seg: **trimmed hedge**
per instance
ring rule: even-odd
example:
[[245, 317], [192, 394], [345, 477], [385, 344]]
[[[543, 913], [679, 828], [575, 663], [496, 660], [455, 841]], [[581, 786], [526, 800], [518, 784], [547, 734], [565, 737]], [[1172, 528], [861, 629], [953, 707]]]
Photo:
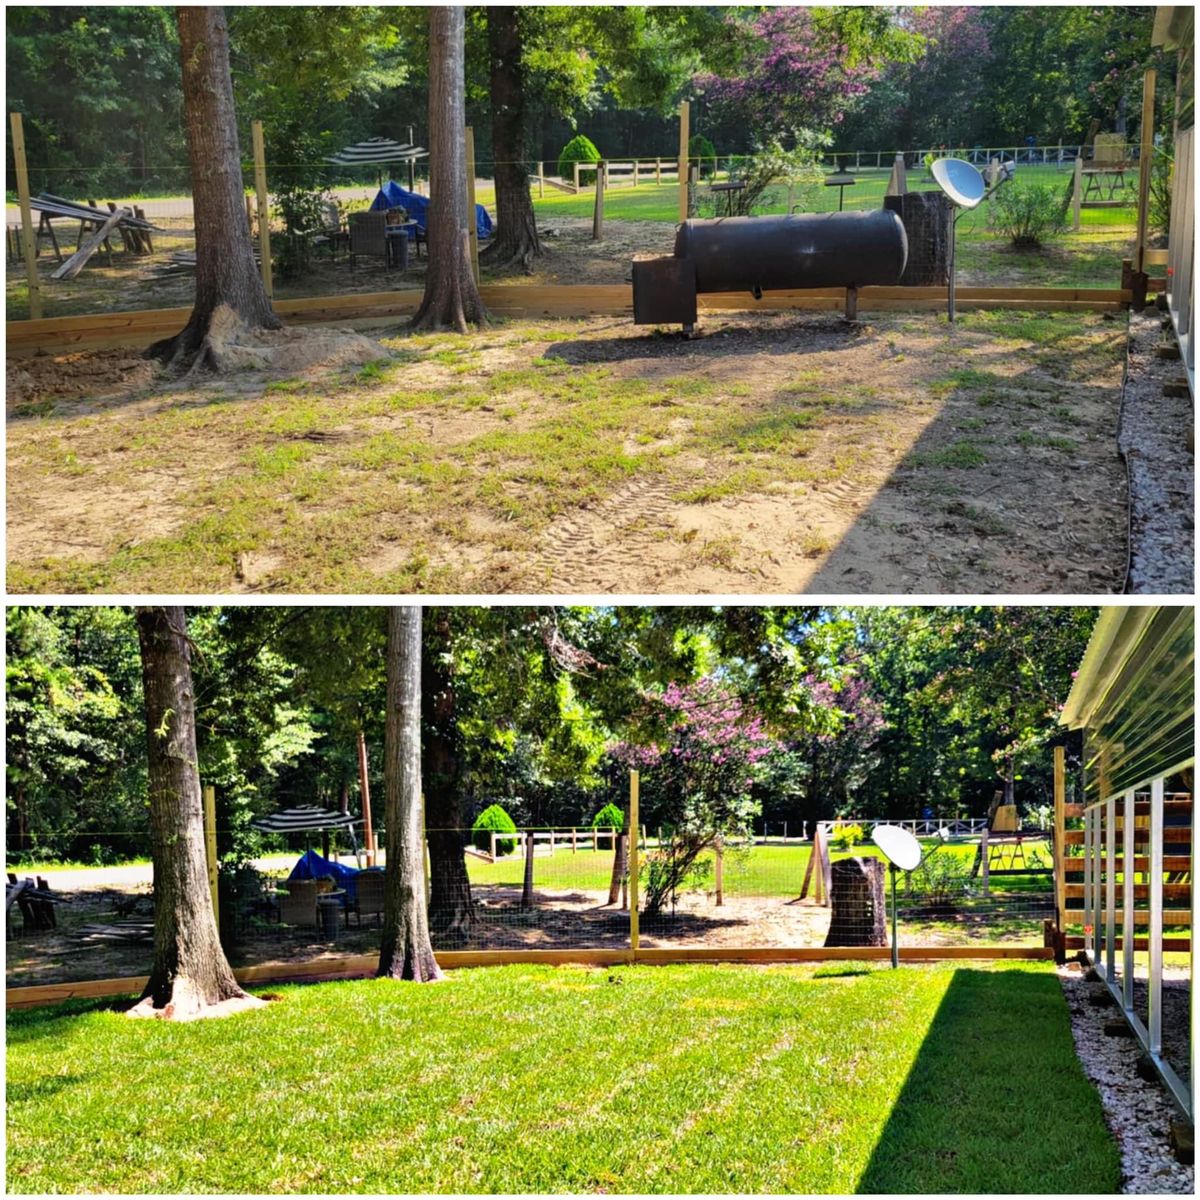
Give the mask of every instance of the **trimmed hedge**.
[[[486, 853], [491, 853], [491, 832], [517, 834], [517, 827], [507, 812], [498, 804], [492, 804], [481, 812], [472, 826], [472, 843], [479, 850]], [[511, 854], [516, 847], [517, 841], [516, 837], [497, 838], [496, 849], [498, 854]]]
[[[574, 176], [573, 166], [575, 162], [586, 163], [595, 163], [601, 161], [602, 156], [595, 145], [584, 135], [580, 134], [570, 140], [560, 153], [557, 165], [558, 174], [564, 181], [573, 182]], [[594, 172], [580, 171], [580, 183], [593, 182]]]
[[591, 823], [591, 828], [615, 828], [622, 831], [625, 824], [625, 814], [620, 807], [610, 802], [600, 809], [593, 817]]

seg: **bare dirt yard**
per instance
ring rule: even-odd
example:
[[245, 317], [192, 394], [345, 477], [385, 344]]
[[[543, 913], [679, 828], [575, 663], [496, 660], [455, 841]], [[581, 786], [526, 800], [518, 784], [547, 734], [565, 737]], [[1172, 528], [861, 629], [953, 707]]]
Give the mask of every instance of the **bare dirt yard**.
[[362, 369], [315, 367], [287, 376], [246, 373], [193, 382], [163, 378], [133, 353], [109, 350], [10, 360], [8, 371], [8, 583], [14, 593], [47, 592], [859, 592], [1109, 592], [1121, 588], [1127, 559], [1125, 474], [1115, 441], [1126, 323], [1110, 314], [969, 312], [952, 328], [937, 314], [868, 314], [856, 325], [832, 315], [725, 313], [708, 315], [694, 341], [611, 318], [580, 321], [499, 321], [477, 335], [412, 335], [397, 324], [362, 326], [387, 352]]

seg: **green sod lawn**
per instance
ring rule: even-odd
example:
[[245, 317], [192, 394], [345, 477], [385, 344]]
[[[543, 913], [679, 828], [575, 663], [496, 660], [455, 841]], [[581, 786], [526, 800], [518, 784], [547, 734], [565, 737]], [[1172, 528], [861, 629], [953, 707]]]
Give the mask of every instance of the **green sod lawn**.
[[1114, 1192], [1120, 1182], [1118, 1153], [1074, 1052], [1065, 1004], [1053, 970], [1041, 964], [880, 968], [840, 962], [817, 968], [639, 967], [608, 970], [516, 966], [461, 971], [439, 986], [370, 981], [283, 988], [280, 1000], [259, 1011], [186, 1026], [134, 1021], [92, 1002], [8, 1014], [8, 1191], [229, 1192]]
[[[809, 845], [785, 846], [760, 845], [743, 852], [725, 854], [724, 885], [728, 895], [793, 897], [798, 896], [811, 852]], [[612, 868], [612, 852], [608, 849], [593, 851], [589, 840], [585, 849], [556, 848], [554, 856], [534, 856], [534, 886], [551, 891], [571, 889], [594, 891], [608, 889]], [[520, 852], [491, 864], [468, 855], [468, 870], [472, 884], [522, 887], [524, 858]], [[992, 888], [1002, 892], [1051, 891], [1050, 876], [997, 876]], [[957, 856], [969, 864], [976, 852], [977, 842], [965, 842], [946, 846], [937, 853]], [[855, 856], [880, 856], [876, 847], [868, 841], [849, 851], [831, 850], [831, 859]], [[1036, 848], [1046, 866], [1051, 862], [1049, 843], [1042, 841], [1027, 844], [1027, 857]], [[898, 894], [906, 890], [906, 876], [899, 876]], [[927, 840], [923, 844], [927, 850], [933, 843]]]

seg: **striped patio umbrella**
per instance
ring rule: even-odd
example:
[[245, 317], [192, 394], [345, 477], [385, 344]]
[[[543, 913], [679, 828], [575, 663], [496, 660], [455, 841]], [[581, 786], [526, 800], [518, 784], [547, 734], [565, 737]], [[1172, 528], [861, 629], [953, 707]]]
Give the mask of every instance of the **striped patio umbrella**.
[[[399, 143], [391, 139], [376, 137], [359, 143], [347, 146], [333, 155], [327, 156], [325, 161], [335, 165], [354, 167], [360, 166], [408, 164], [410, 191], [413, 185], [414, 165], [418, 158], [428, 158], [428, 150], [408, 143]], [[379, 172], [379, 183], [382, 187], [382, 172]]]
[[344, 829], [349, 832], [356, 857], [359, 853], [355, 827], [362, 822], [350, 814], [309, 805], [279, 810], [249, 822], [252, 828], [265, 833], [282, 833], [316, 831], [326, 833], [335, 829]]

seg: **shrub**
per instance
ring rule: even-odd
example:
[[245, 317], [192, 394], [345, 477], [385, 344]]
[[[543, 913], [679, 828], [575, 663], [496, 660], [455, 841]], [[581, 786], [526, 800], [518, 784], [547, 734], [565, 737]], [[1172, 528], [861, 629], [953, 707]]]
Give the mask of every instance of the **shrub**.
[[[595, 145], [584, 135], [580, 134], [571, 139], [560, 153], [557, 166], [559, 176], [567, 181], [573, 181], [573, 163], [595, 163], [601, 161], [602, 157]], [[595, 171], [580, 171], [580, 184], [594, 182]]]
[[865, 835], [863, 827], [858, 824], [840, 826], [831, 838], [831, 842], [834, 848], [847, 851], [851, 850], [854, 846], [863, 841]]
[[1171, 184], [1174, 161], [1173, 143], [1165, 141], [1160, 145], [1155, 146], [1152, 160], [1150, 186], [1149, 213], [1149, 224], [1151, 229], [1164, 237], [1169, 231], [1171, 202]]
[[794, 148], [787, 150], [778, 138], [758, 147], [753, 155], [744, 162], [741, 172], [744, 188], [732, 194], [734, 215], [749, 215], [761, 206], [769, 207], [777, 190], [791, 189], [793, 205], [802, 209], [815, 210], [824, 180], [824, 174], [820, 166], [820, 152], [830, 142], [829, 136], [806, 130], [797, 130], [792, 133]]
[[922, 864], [908, 875], [908, 884], [913, 894], [920, 895], [926, 904], [935, 907], [943, 907], [953, 904], [961, 895], [970, 876], [971, 866], [969, 861], [951, 852], [943, 850], [932, 853]]
[[[517, 829], [512, 819], [500, 804], [492, 804], [481, 812], [472, 826], [472, 841], [475, 847], [486, 854], [491, 852], [491, 832], [516, 834]], [[516, 847], [517, 837], [497, 838], [496, 847], [498, 854], [511, 854]]]
[[591, 823], [591, 828], [615, 828], [620, 831], [624, 828], [625, 818], [623, 810], [615, 804], [610, 802], [601, 808], [593, 817]]
[[697, 163], [701, 177], [705, 177], [716, 174], [716, 154], [714, 144], [700, 133], [689, 138], [688, 151], [689, 161]]
[[1024, 181], [1007, 183], [995, 193], [990, 202], [992, 224], [1001, 233], [1009, 237], [1017, 248], [1038, 248], [1049, 234], [1060, 232], [1067, 227], [1066, 208], [1053, 186]]

